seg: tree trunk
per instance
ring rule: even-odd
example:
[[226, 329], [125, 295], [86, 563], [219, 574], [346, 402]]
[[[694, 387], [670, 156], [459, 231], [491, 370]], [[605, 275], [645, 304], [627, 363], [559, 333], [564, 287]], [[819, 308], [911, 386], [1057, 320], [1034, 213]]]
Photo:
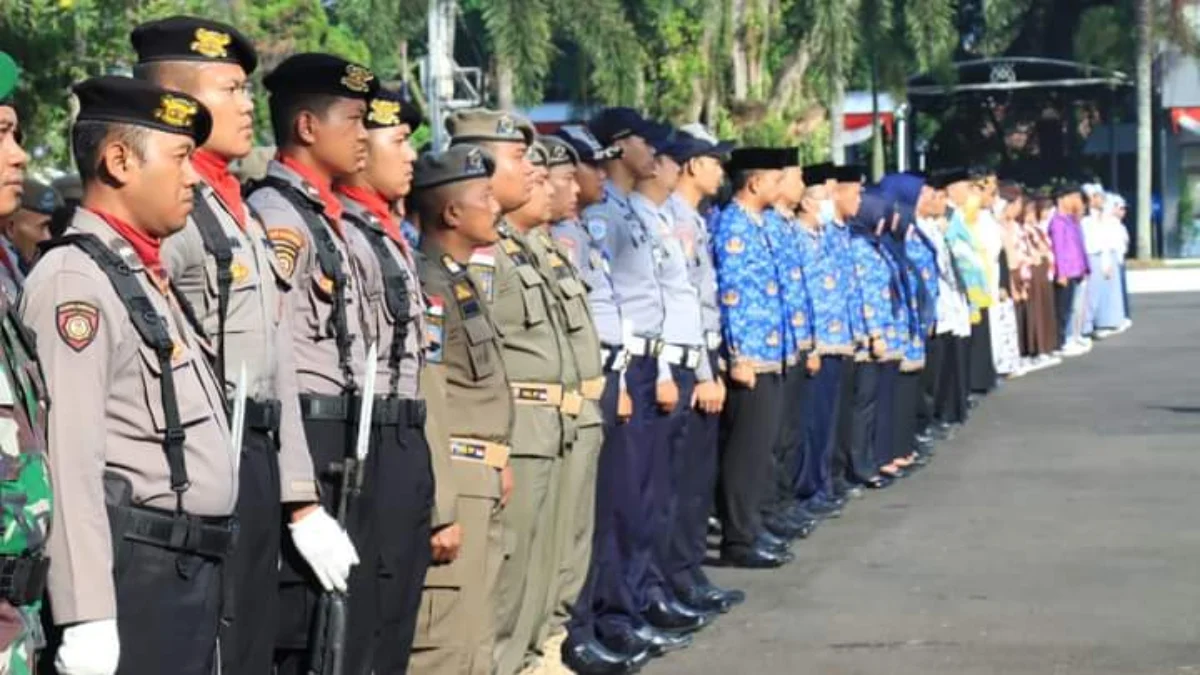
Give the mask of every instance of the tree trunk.
[[840, 74], [836, 74], [833, 78], [833, 96], [830, 108], [831, 122], [831, 161], [837, 164], [843, 164], [845, 160], [845, 149], [843, 144], [844, 128], [844, 83], [841, 79]]
[[1136, 73], [1137, 99], [1137, 243], [1137, 259], [1146, 260], [1153, 258], [1151, 211], [1151, 182], [1153, 167], [1152, 124], [1152, 63], [1154, 50], [1152, 28], [1152, 0], [1137, 0], [1137, 27], [1138, 47]]
[[686, 113], [687, 121], [700, 121], [703, 116], [707, 95], [713, 80], [713, 63], [717, 61], [715, 55], [711, 53], [716, 29], [715, 22], [707, 21], [704, 27], [699, 47], [699, 53], [705, 60], [703, 76], [693, 78], [690, 98]]
[[746, 0], [732, 0], [732, 23], [733, 23], [731, 52], [732, 70], [732, 93], [734, 101], [743, 101], [747, 98], [749, 78], [746, 43]]
[[796, 50], [785, 58], [775, 76], [772, 90], [767, 103], [767, 108], [771, 110], [783, 110], [792, 104], [799, 89], [812, 58], [812, 54], [805, 42], [797, 45]]
[[515, 103], [515, 72], [507, 56], [496, 54], [496, 92], [498, 108], [502, 110], [512, 110]]

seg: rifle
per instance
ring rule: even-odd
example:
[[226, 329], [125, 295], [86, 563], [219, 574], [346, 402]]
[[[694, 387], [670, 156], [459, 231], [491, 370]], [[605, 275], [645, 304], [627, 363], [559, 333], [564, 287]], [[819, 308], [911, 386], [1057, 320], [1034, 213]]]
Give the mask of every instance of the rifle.
[[[348, 593], [334, 591], [322, 593], [312, 627], [308, 675], [343, 675], [344, 665]], [[370, 430], [373, 412], [375, 384], [378, 367], [377, 346], [373, 344], [368, 350], [364, 382], [359, 409], [359, 416], [354, 449], [336, 467], [341, 477], [336, 518], [339, 524], [344, 528], [347, 522], [349, 510], [362, 487], [364, 463], [369, 450]]]

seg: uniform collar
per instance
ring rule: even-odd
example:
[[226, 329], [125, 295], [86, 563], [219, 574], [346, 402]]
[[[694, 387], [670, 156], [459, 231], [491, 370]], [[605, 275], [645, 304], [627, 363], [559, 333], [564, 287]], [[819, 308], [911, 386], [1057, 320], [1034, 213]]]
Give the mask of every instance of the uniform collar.
[[606, 198], [610, 198], [624, 206], [629, 206], [630, 200], [630, 194], [618, 187], [611, 179], [606, 181], [604, 189]]
[[335, 225], [340, 230], [340, 222], [344, 207], [333, 191], [331, 181], [318, 173], [315, 169], [289, 156], [281, 154], [277, 156], [278, 166], [292, 174], [293, 178], [292, 182], [297, 183], [306, 195], [322, 206], [325, 214]]
[[166, 274], [161, 261], [161, 249], [162, 239], [148, 234], [136, 228], [130, 224], [110, 214], [94, 209], [81, 207], [82, 210], [96, 216], [131, 246], [138, 259], [144, 267], [152, 272], [161, 280], [166, 279]]
[[245, 230], [246, 210], [242, 196], [240, 182], [229, 170], [229, 160], [209, 150], [201, 148], [194, 153], [192, 161], [196, 170], [212, 190], [241, 229]]
[[348, 200], [375, 218], [383, 232], [399, 246], [407, 252], [408, 245], [401, 231], [399, 223], [396, 219], [387, 201], [377, 190], [368, 187], [345, 185], [338, 184], [335, 189], [344, 200]]

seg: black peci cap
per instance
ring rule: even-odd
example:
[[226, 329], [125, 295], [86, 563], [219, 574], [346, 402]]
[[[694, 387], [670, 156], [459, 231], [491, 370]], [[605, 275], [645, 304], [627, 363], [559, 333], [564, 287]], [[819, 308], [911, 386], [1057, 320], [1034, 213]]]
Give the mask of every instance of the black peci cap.
[[212, 128], [212, 117], [207, 108], [190, 95], [165, 89], [144, 81], [120, 76], [102, 76], [87, 80], [74, 86], [73, 90], [79, 102], [78, 121], [94, 121], [134, 125], [192, 137], [198, 147], [203, 145], [208, 138]]
[[379, 82], [375, 75], [366, 67], [327, 53], [301, 53], [288, 58], [264, 78], [264, 85], [273, 96], [285, 96], [298, 94], [325, 95], [364, 100], [369, 100], [378, 94]]
[[231, 26], [218, 22], [192, 16], [175, 16], [141, 24], [131, 32], [131, 41], [138, 58], [138, 64], [171, 61], [217, 62], [239, 64], [248, 75], [257, 68], [258, 59], [256, 51], [251, 41]]
[[750, 147], [734, 149], [731, 153], [727, 168], [731, 171], [754, 170], [780, 170], [799, 165], [799, 156], [796, 148], [773, 148]]
[[860, 183], [865, 182], [867, 173], [866, 168], [861, 165], [842, 165], [834, 167], [832, 174], [832, 178], [839, 183]]
[[422, 113], [406, 89], [395, 89], [380, 87], [378, 91], [368, 104], [368, 109], [364, 124], [367, 129], [374, 129], [392, 127], [407, 124], [411, 130], [416, 130], [424, 120]]

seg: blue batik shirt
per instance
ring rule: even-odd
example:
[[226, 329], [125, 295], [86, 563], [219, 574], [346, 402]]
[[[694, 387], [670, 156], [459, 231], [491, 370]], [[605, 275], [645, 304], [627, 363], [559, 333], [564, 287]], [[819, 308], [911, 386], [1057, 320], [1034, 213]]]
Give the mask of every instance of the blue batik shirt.
[[[870, 339], [883, 341], [890, 356], [896, 346], [897, 308], [893, 290], [893, 269], [879, 244], [868, 234], [855, 233], [849, 238], [853, 260], [853, 267], [858, 284], [859, 297], [858, 312], [866, 336]], [[859, 353], [860, 359], [870, 354], [870, 348], [863, 344]]]
[[827, 239], [825, 252], [836, 260], [836, 268], [839, 272], [838, 284], [846, 283], [849, 288], [847, 298], [851, 337], [857, 346], [864, 346], [868, 339], [867, 331], [862, 319], [861, 291], [858, 287], [858, 278], [853, 272], [854, 255], [851, 251], [850, 238], [850, 229], [847, 225], [834, 221], [824, 224], [824, 233]]
[[892, 301], [892, 325], [885, 333], [885, 341], [887, 348], [886, 360], [902, 360], [910, 347], [910, 332], [914, 323], [915, 296], [910, 291], [909, 283], [913, 280], [913, 273], [901, 268], [908, 263], [898, 256], [896, 251], [886, 244], [879, 250], [887, 265], [890, 287], [888, 294]]
[[714, 234], [714, 249], [719, 293], [722, 309], [722, 329], [725, 340], [724, 351], [730, 365], [745, 362], [759, 372], [780, 371], [786, 360], [783, 315], [783, 302], [777, 267], [764, 231], [766, 222], [762, 215], [751, 215], [735, 201], [730, 203], [722, 212]]
[[841, 255], [830, 232], [835, 226], [820, 225], [814, 229], [802, 225], [797, 237], [805, 263], [804, 278], [812, 311], [810, 322], [814, 339], [814, 350], [820, 355], [853, 355], [855, 349], [854, 338], [851, 331], [850, 298], [852, 287], [848, 277], [853, 276], [849, 261]]
[[780, 275], [784, 306], [784, 323], [788, 331], [788, 343], [785, 351], [790, 363], [798, 362], [799, 353], [813, 348], [812, 305], [805, 277], [806, 250], [801, 243], [802, 234], [796, 221], [790, 216], [772, 208], [763, 213], [767, 223], [764, 228]]

